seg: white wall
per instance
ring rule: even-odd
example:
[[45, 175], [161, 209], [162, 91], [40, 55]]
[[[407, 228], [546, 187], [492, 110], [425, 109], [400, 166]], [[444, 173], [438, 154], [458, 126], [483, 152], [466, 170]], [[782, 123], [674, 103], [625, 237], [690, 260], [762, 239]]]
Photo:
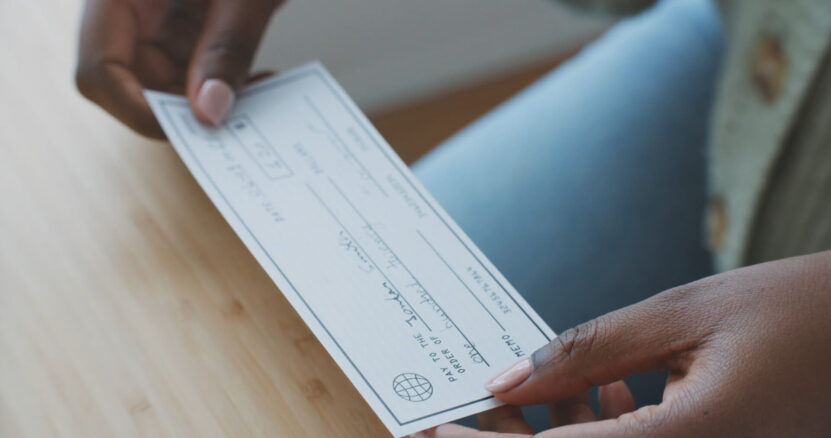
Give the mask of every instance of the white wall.
[[285, 69], [315, 59], [320, 59], [365, 110], [375, 110], [413, 98], [428, 95], [457, 85], [551, 57], [561, 51], [570, 49], [599, 31], [606, 22], [596, 17], [588, 17], [566, 10], [551, 0], [290, 0], [275, 17], [264, 42], [256, 65], [261, 68]]

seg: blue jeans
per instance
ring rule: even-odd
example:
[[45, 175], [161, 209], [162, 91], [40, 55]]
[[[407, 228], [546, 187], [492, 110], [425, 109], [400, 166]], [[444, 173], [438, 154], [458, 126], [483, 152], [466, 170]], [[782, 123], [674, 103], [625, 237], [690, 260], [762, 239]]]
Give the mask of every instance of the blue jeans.
[[[621, 22], [574, 58], [469, 126], [414, 165], [414, 171], [444, 207], [557, 333], [581, 322], [644, 299], [660, 291], [711, 274], [711, 259], [703, 244], [702, 223], [706, 192], [706, 146], [709, 117], [722, 48], [721, 28], [717, 10], [710, 0], [666, 0], [640, 15]], [[662, 397], [663, 375], [652, 374], [628, 379], [638, 404], [658, 403]], [[544, 413], [538, 410], [527, 413], [535, 427], [545, 427]]]

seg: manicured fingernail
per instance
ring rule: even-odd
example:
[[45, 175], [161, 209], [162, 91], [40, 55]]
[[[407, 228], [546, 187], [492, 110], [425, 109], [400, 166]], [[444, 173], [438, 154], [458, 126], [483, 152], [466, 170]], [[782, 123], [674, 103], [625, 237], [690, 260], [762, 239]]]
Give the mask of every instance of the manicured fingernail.
[[485, 385], [485, 389], [493, 393], [500, 393], [511, 389], [524, 381], [531, 375], [533, 368], [532, 363], [530, 358], [524, 358], [509, 367], [493, 378]]
[[202, 85], [197, 96], [196, 105], [207, 119], [214, 125], [219, 125], [233, 104], [235, 98], [232, 88], [224, 81], [217, 79], [208, 79]]

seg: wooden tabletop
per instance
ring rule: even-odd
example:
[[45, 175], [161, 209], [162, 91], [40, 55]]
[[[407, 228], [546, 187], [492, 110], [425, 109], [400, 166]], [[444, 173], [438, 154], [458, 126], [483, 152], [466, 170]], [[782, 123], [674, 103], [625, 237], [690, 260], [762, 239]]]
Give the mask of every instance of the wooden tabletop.
[[168, 143], [142, 140], [78, 95], [72, 81], [81, 0], [0, 0], [0, 275], [0, 437], [139, 437], [252, 437], [389, 437], [384, 427], [209, 201]]

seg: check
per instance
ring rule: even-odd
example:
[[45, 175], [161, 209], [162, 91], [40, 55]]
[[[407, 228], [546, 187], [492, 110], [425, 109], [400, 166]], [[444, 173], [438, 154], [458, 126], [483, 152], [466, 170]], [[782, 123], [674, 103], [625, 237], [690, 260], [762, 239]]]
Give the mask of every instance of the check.
[[435, 201], [321, 64], [310, 64], [240, 91], [236, 104], [222, 126], [212, 129], [197, 123], [183, 97], [149, 91], [145, 92], [152, 108], [179, 155], [217, 208], [394, 436], [401, 436], [500, 405], [483, 387], [486, 380], [506, 366], [548, 342], [555, 335]]

